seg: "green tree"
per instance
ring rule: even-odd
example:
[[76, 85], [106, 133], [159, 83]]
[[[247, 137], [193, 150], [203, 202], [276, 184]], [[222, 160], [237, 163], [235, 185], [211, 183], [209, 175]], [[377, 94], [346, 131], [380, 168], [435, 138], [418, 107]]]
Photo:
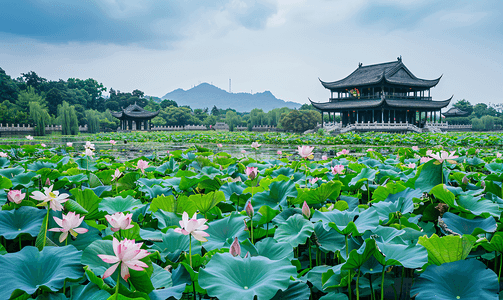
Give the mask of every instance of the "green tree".
[[238, 116], [236, 112], [232, 111], [227, 111], [225, 119], [225, 123], [229, 126], [229, 130], [234, 132], [234, 128], [237, 126], [241, 124], [241, 120], [240, 116]]
[[100, 128], [99, 113], [97, 110], [86, 110], [85, 113], [87, 121], [88, 129], [88, 133], [95, 133], [99, 132]]
[[35, 88], [31, 87], [33, 86], [28, 86], [26, 90], [21, 91], [18, 96], [16, 103], [20, 108], [22, 110], [26, 112], [30, 111], [29, 110], [29, 107], [31, 102], [35, 102], [39, 104], [42, 109], [46, 109], [47, 107], [45, 99], [43, 97], [36, 93]]
[[22, 77], [23, 78], [25, 83], [29, 86], [32, 87], [38, 91], [40, 91], [40, 87], [43, 83], [47, 81], [46, 79], [37, 75], [34, 71], [31, 71], [27, 73], [21, 73]]
[[321, 123], [321, 115], [319, 112], [311, 110], [306, 110], [300, 111], [296, 110], [292, 110], [292, 111], [282, 118], [281, 121], [282, 128], [288, 131], [303, 132], [309, 129], [312, 129], [316, 127], [317, 123]]
[[477, 103], [473, 108], [473, 113], [477, 118], [481, 118], [482, 116], [487, 115], [488, 111], [487, 110], [488, 106], [484, 103]]
[[470, 102], [464, 99], [460, 100], [458, 100], [453, 106], [457, 108], [470, 114], [473, 112], [473, 107]]
[[67, 102], [63, 102], [62, 104], [58, 106], [57, 110], [58, 116], [59, 121], [62, 126], [62, 135], [77, 135], [79, 132], [78, 120], [74, 106], [70, 106]]
[[160, 103], [161, 108], [163, 109], [170, 106], [178, 107], [178, 104], [173, 100], [166, 99], [164, 100]]
[[49, 123], [50, 119], [50, 117], [47, 111], [44, 107], [41, 106], [39, 102], [30, 102], [29, 105], [29, 114], [35, 125], [34, 129], [35, 135], [40, 136], [44, 136], [45, 134], [45, 126]]
[[220, 111], [219, 110], [216, 106], [215, 104], [211, 110], [211, 115], [215, 116], [219, 116], [220, 115]]
[[51, 88], [47, 93], [45, 97], [46, 103], [47, 101], [48, 110], [49, 114], [54, 115], [56, 115], [59, 104], [60, 106], [63, 102], [63, 96], [62, 92], [58, 89], [54, 88]]
[[19, 89], [19, 88], [15, 81], [8, 75], [5, 72], [1, 67], [0, 69], [0, 102], [7, 100], [12, 103], [15, 103], [18, 97]]

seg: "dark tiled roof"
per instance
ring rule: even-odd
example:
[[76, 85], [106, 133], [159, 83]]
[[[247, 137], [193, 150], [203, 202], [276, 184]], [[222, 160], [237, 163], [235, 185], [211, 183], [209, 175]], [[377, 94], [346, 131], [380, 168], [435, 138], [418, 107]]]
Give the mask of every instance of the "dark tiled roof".
[[155, 112], [153, 112], [145, 110], [141, 107], [136, 104], [131, 105], [119, 112], [111, 112], [112, 115], [117, 118], [121, 118], [124, 116], [132, 118], [152, 118], [158, 115], [159, 111]]
[[452, 98], [452, 97], [448, 99], [441, 101], [410, 100], [392, 100], [388, 99], [366, 100], [346, 100], [322, 103], [313, 102], [309, 98], [309, 100], [314, 107], [320, 110], [331, 110], [338, 111], [348, 109], [362, 109], [373, 108], [377, 107], [384, 106], [391, 108], [404, 108], [415, 109], [436, 110], [448, 106]]
[[425, 88], [429, 88], [437, 85], [441, 77], [433, 80], [427, 80], [418, 78], [411, 73], [401, 60], [397, 60], [397, 61], [358, 67], [355, 71], [345, 78], [334, 82], [328, 82], [320, 81], [324, 87], [328, 89], [341, 91], [358, 87], [377, 84], [382, 82], [392, 84], [410, 87]]
[[467, 116], [469, 113], [459, 109], [455, 107], [451, 107], [447, 112], [443, 113], [442, 114], [446, 117], [464, 116]]

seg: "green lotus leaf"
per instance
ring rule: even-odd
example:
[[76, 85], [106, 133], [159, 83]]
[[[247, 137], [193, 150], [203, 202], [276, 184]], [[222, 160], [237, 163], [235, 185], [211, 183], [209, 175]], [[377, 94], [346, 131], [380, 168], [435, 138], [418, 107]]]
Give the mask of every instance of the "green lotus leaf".
[[327, 272], [323, 273], [321, 278], [322, 280], [322, 285], [323, 291], [328, 292], [333, 291], [337, 288], [344, 287], [348, 286], [349, 282], [349, 274], [350, 270], [342, 269], [342, 264], [339, 264], [328, 269]]
[[323, 291], [322, 274], [326, 273], [330, 268], [331, 267], [324, 265], [320, 265], [322, 266], [316, 266], [309, 270], [307, 274], [303, 277], [303, 279], [309, 281], [313, 286], [315, 288], [320, 291]]
[[327, 231], [321, 222], [317, 222], [314, 226], [314, 231], [320, 245], [320, 249], [325, 252], [331, 252], [342, 251], [345, 247], [345, 240], [344, 236], [332, 228], [328, 227]]
[[189, 196], [189, 200], [194, 202], [196, 207], [199, 211], [201, 213], [204, 215], [214, 207], [220, 202], [225, 200], [225, 196], [223, 192], [219, 191], [217, 192], [211, 192], [203, 195], [199, 194]]
[[458, 198], [458, 206], [457, 208], [465, 212], [470, 212], [477, 216], [482, 216], [485, 218], [491, 216], [499, 218], [501, 214], [501, 211], [498, 204], [493, 202], [490, 200], [484, 199], [480, 200], [480, 197], [475, 197], [471, 195], [460, 195]]
[[136, 182], [139, 178], [140, 177], [140, 173], [136, 172], [132, 172], [124, 175], [123, 177], [119, 178], [117, 183], [118, 191], [131, 190], [133, 190], [136, 186]]
[[376, 250], [376, 241], [370, 238], [364, 241], [362, 245], [359, 249], [354, 249], [349, 252], [349, 256], [345, 263], [340, 267], [343, 269], [357, 269], [361, 267], [369, 258], [373, 256], [373, 255]]
[[358, 184], [362, 184], [367, 181], [373, 182], [376, 176], [376, 174], [380, 171], [369, 168], [365, 168], [360, 171], [357, 176], [353, 178], [352, 179], [349, 183], [349, 186], [353, 186]]
[[109, 214], [113, 214], [117, 212], [131, 212], [136, 209], [140, 208], [144, 206], [141, 201], [132, 197], [128, 195], [125, 199], [121, 196], [104, 198], [99, 204], [99, 210], [105, 211]]
[[365, 231], [374, 229], [379, 223], [379, 218], [377, 213], [375, 209], [369, 208], [358, 215], [358, 217], [354, 223], [351, 219], [358, 213], [340, 212], [336, 212], [335, 218], [335, 222], [330, 222], [328, 225], [333, 228], [337, 231], [342, 234], [347, 235], [351, 233], [355, 236], [359, 236], [364, 235]]
[[[399, 230], [395, 228], [391, 227], [387, 227], [379, 225], [379, 226], [372, 230], [372, 234], [368, 232], [363, 236], [365, 239], [370, 237], [370, 235], [373, 235], [377, 241], [388, 243], [388, 242], [393, 241], [403, 243], [403, 241], [400, 236], [404, 235], [407, 232], [404, 230]], [[376, 234], [379, 237], [375, 237]]]
[[263, 206], [259, 209], [258, 214], [260, 214], [261, 217], [257, 224], [257, 225], [261, 225], [266, 224], [272, 221], [279, 213], [279, 211], [273, 209], [268, 206], [264, 205], [266, 206]]
[[71, 299], [74, 300], [94, 300], [109, 299], [107, 298], [111, 296], [110, 295], [107, 291], [102, 290], [95, 284], [91, 282], [86, 285], [79, 285], [73, 288], [72, 290], [72, 294]]
[[160, 196], [165, 196], [172, 195], [172, 191], [170, 187], [164, 187], [160, 185], [154, 185], [151, 187], [145, 185], [145, 186], [140, 187], [139, 190], [147, 194], [149, 198], [154, 198]]
[[318, 187], [314, 189], [304, 189], [299, 191], [299, 195], [295, 199], [291, 201], [293, 205], [294, 204], [301, 204], [305, 201], [309, 205], [324, 203], [328, 199], [332, 200], [336, 200], [340, 193], [341, 188], [342, 184], [340, 181], [330, 181], [322, 184]]
[[62, 288], [64, 283], [65, 279], [79, 279], [85, 274], [79, 261], [82, 254], [74, 247], [70, 245], [63, 247], [48, 247], [39, 252], [37, 248], [30, 246], [24, 247], [21, 251], [14, 253], [10, 253], [0, 256], [0, 264], [2, 268], [0, 275], [0, 289], [5, 297], [9, 297], [14, 291], [19, 290], [24, 291], [31, 295], [39, 288], [44, 288], [52, 291], [56, 291]]
[[[172, 212], [166, 212], [162, 210], [157, 210], [152, 216], [153, 216], [153, 218], [158, 220], [158, 225], [159, 229], [163, 229], [167, 227], [175, 226], [179, 226], [179, 222], [182, 218], [176, 214]], [[192, 215], [189, 216], [192, 217]]]
[[429, 238], [424, 236], [419, 238], [418, 243], [426, 248], [428, 252], [428, 262], [438, 265], [445, 263], [463, 260], [467, 257], [476, 241], [476, 238], [470, 235], [456, 236], [450, 235], [439, 238], [435, 233]]
[[[159, 251], [161, 259], [164, 263], [167, 259], [173, 262], [177, 262], [180, 256], [183, 251], [189, 251], [189, 237], [190, 236], [175, 232], [173, 229], [169, 229], [166, 233], [162, 234], [162, 242], [154, 242], [150, 249], [153, 249]], [[201, 243], [193, 238], [192, 241], [192, 255], [201, 254]]]
[[18, 174], [11, 179], [12, 185], [13, 188], [17, 188], [21, 186], [25, 188], [27, 188], [33, 186], [34, 182], [32, 180], [33, 178], [39, 176], [34, 172], [28, 172], [26, 173]]
[[22, 167], [16, 167], [14, 168], [10, 168], [0, 169], [0, 175], [8, 178], [12, 180], [12, 178], [13, 178], [19, 174], [26, 172], [24, 171], [26, 170]]
[[74, 159], [74, 160], [76, 164], [77, 164], [79, 169], [84, 170], [93, 171], [97, 171], [96, 164], [93, 160], [86, 157], [80, 157], [82, 158]]
[[498, 277], [492, 270], [488, 269], [485, 264], [480, 261], [473, 259], [458, 261], [443, 264], [439, 266], [431, 265], [416, 279], [411, 291], [411, 295], [416, 295], [416, 300], [445, 299], [474, 299], [495, 300], [499, 299], [498, 293], [499, 289]]
[[428, 192], [434, 187], [440, 184], [443, 182], [447, 182], [445, 176], [443, 181], [442, 176], [443, 164], [435, 164], [436, 160], [433, 159], [419, 166], [416, 175], [417, 177], [410, 179], [414, 181], [414, 187], [422, 192]]
[[274, 239], [279, 242], [283, 242], [288, 243], [293, 247], [297, 247], [298, 245], [306, 243], [307, 239], [311, 236], [314, 231], [314, 225], [302, 215], [296, 214], [287, 219], [285, 223], [279, 225], [275, 232]]
[[88, 220], [97, 219], [104, 216], [105, 213], [99, 211], [99, 205], [101, 200], [91, 189], [87, 189], [81, 190], [77, 188], [70, 190], [70, 192], [75, 198], [75, 201], [83, 208], [88, 212], [85, 216], [85, 219]]
[[0, 189], [8, 189], [12, 187], [12, 181], [6, 177], [2, 176], [0, 176]]
[[10, 164], [10, 160], [8, 158], [0, 157], [0, 168], [4, 168], [9, 166]]
[[428, 261], [428, 252], [424, 246], [418, 245], [405, 245], [388, 243], [384, 243], [376, 242], [377, 249], [374, 253], [375, 258], [384, 266], [390, 266], [392, 265], [403, 266], [407, 268], [414, 269], [423, 267]]
[[287, 290], [283, 291], [279, 290], [276, 294], [271, 300], [307, 300], [310, 298], [311, 292], [308, 285], [306, 283], [299, 281], [294, 281], [296, 282], [291, 282]]
[[261, 206], [266, 205], [270, 206], [273, 209], [279, 209], [280, 206], [286, 208], [288, 205], [288, 198], [290, 197], [294, 198], [297, 197], [297, 191], [295, 187], [295, 183], [290, 181], [276, 181], [271, 183], [269, 191], [260, 192], [255, 194], [252, 199], [252, 204], [255, 210], [259, 210]]
[[485, 250], [490, 251], [497, 251], [501, 253], [503, 253], [503, 232], [496, 232], [492, 237], [489, 243], [487, 240], [481, 242], [480, 245], [482, 245]]
[[205, 231], [210, 235], [207, 238], [208, 241], [203, 244], [204, 248], [208, 251], [221, 248], [230, 246], [228, 240], [237, 237], [240, 242], [250, 237], [248, 231], [244, 231], [245, 226], [244, 221], [246, 217], [240, 215], [236, 213], [232, 213], [229, 217], [222, 219], [213, 221], [208, 224], [209, 228]]
[[261, 256], [244, 258], [238, 257], [234, 257], [228, 253], [217, 253], [212, 258], [205, 268], [200, 270], [199, 277], [199, 283], [202, 288], [206, 289], [209, 296], [216, 297], [221, 300], [241, 299], [246, 300], [252, 300], [256, 296], [258, 300], [270, 299], [280, 290], [285, 290], [289, 287], [290, 281], [290, 277], [296, 277], [296, 268], [290, 264], [288, 260], [273, 261]]
[[289, 243], [278, 242], [274, 239], [269, 237], [261, 240], [255, 244], [256, 250], [257, 248], [258, 255], [266, 257], [272, 260], [281, 260], [285, 258], [291, 261], [294, 257], [293, 248]]
[[480, 167], [485, 165], [485, 161], [478, 157], [474, 157], [470, 158], [467, 158], [466, 160], [466, 164], [472, 166], [476, 166]]
[[273, 218], [272, 223], [276, 224], [277, 225], [286, 223], [286, 220], [293, 215], [298, 214], [302, 214], [302, 213], [301, 209], [295, 208], [285, 208], [287, 209], [283, 209], [277, 216]]
[[467, 219], [459, 216], [449, 212], [443, 213], [442, 219], [447, 227], [449, 229], [457, 233], [462, 235], [466, 234], [475, 236], [481, 233], [491, 232], [495, 232], [497, 228], [496, 222], [493, 217], [485, 218], [487, 219], [477, 217], [473, 219]]
[[450, 207], [456, 207], [457, 205], [455, 198], [455, 196], [452, 192], [447, 189], [446, 185], [442, 184], [440, 184], [433, 187], [430, 191], [430, 193], [440, 200], [447, 204]]
[[358, 211], [342, 211], [336, 210], [324, 212], [319, 211], [315, 210], [312, 216], [311, 221], [315, 223], [321, 221], [325, 229], [328, 230], [330, 227], [328, 223], [333, 222], [339, 231], [344, 230], [349, 223], [354, 221], [354, 217], [358, 215]]
[[37, 236], [47, 211], [28, 206], [24, 206], [17, 209], [8, 211], [0, 211], [0, 235], [9, 240], [15, 239], [18, 235], [23, 233], [31, 235], [33, 237]]
[[175, 205], [176, 201], [173, 195], [163, 196], [165, 195], [159, 195], [153, 199], [149, 207], [150, 210], [155, 213], [159, 209], [160, 209], [166, 212], [175, 212]]
[[393, 202], [389, 201], [383, 201], [376, 203], [372, 206], [376, 211], [380, 219], [383, 223], [387, 223], [389, 219], [389, 214], [399, 212], [403, 214], [407, 213], [411, 213], [414, 209], [414, 205], [412, 199], [408, 199], [401, 197], [398, 200]]

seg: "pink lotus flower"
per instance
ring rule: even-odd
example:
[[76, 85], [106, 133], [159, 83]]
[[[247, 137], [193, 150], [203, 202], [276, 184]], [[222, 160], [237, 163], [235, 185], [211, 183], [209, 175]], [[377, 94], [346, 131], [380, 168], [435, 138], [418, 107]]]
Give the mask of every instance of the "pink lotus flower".
[[258, 174], [258, 167], [247, 167], [245, 171], [246, 174], [251, 180], [255, 179]]
[[83, 154], [86, 156], [91, 157], [95, 154], [94, 153], [90, 148], [86, 148]]
[[149, 265], [139, 260], [149, 255], [149, 252], [146, 250], [140, 249], [143, 243], [136, 244], [135, 240], [131, 240], [125, 239], [119, 242], [114, 236], [113, 241], [113, 249], [116, 256], [108, 255], [97, 255], [105, 262], [115, 264], [108, 268], [103, 275], [103, 279], [104, 279], [112, 275], [121, 263], [121, 276], [125, 281], [130, 277], [129, 268], [137, 271], [143, 271], [145, 267], [147, 269]]
[[0, 157], [8, 157], [8, 154], [4, 152], [0, 152]]
[[367, 152], [376, 151], [372, 148], [370, 148], [365, 151]]
[[110, 140], [109, 142], [113, 147], [117, 142], [115, 140]]
[[246, 150], [241, 150], [241, 153], [244, 154], [246, 153]]
[[95, 150], [95, 145], [90, 142], [91, 141], [86, 141], [85, 147], [86, 149]]
[[433, 159], [434, 158], [426, 157], [421, 157], [420, 159], [420, 163], [422, 164], [427, 162]]
[[304, 201], [302, 208], [302, 213], [308, 220], [311, 214], [311, 212], [309, 206], [308, 206], [306, 201]]
[[51, 182], [49, 178], [46, 178], [45, 184], [46, 186], [50, 186], [51, 184]]
[[497, 158], [501, 158], [502, 156], [502, 154], [498, 152], [497, 151], [496, 156]]
[[34, 139], [31, 135], [28, 135], [24, 137], [29, 140], [33, 140]]
[[467, 185], [469, 182], [469, 180], [465, 175], [462, 179], [462, 184]]
[[309, 181], [311, 184], [315, 184], [319, 179], [320, 181], [320, 178], [316, 177], [314, 178], [310, 178]]
[[118, 212], [112, 215], [106, 215], [105, 217], [109, 224], [112, 228], [111, 231], [116, 232], [120, 230], [120, 229], [125, 230], [135, 227], [131, 224], [132, 220], [132, 214], [130, 213], [126, 214], [125, 216], [123, 212]]
[[120, 169], [116, 169], [113, 175], [112, 176], [112, 181], [117, 180], [123, 173], [118, 170]]
[[240, 244], [236, 236], [233, 242], [230, 247], [229, 252], [229, 253], [235, 257], [241, 255], [241, 249]]
[[7, 195], [8, 200], [17, 204], [20, 204], [25, 197], [26, 195], [26, 193], [22, 193], [21, 190], [10, 190]]
[[416, 164], [414, 163], [410, 163], [405, 166], [408, 168], [415, 168], [416, 166]]
[[310, 146], [306, 146], [304, 145], [302, 146], [298, 146], [298, 147], [297, 151], [299, 155], [303, 158], [308, 159], [312, 159], [313, 157], [313, 153], [314, 147]]
[[419, 147], [417, 146], [412, 146], [412, 150], [417, 151], [419, 150]]
[[223, 146], [223, 145], [219, 143], [220, 144], [217, 144], [218, 149], [219, 148], [222, 148]]
[[442, 151], [436, 154], [429, 154], [429, 156], [435, 159], [440, 163], [443, 163], [444, 160], [446, 160], [450, 162], [451, 163], [457, 163], [451, 159], [454, 159], [459, 157], [456, 155], [454, 155], [455, 151], [452, 151], [449, 153], [445, 151]]
[[325, 155], [322, 155], [322, 160], [326, 160], [329, 158]]
[[197, 240], [205, 243], [208, 239], [204, 238], [209, 236], [209, 234], [203, 231], [209, 227], [204, 224], [208, 221], [205, 219], [197, 219], [197, 211], [190, 220], [186, 211], [182, 215], [182, 219], [179, 223], [181, 227], [174, 229], [175, 232], [184, 234], [185, 235], [191, 235]]
[[168, 150], [166, 152], [168, 156], [170, 153], [170, 151]]
[[143, 174], [145, 174], [145, 169], [149, 167], [148, 162], [141, 159], [139, 161], [138, 159], [137, 165], [137, 169], [140, 169]]
[[345, 155], [349, 154], [349, 150], [345, 149], [343, 149], [339, 152], [337, 152], [337, 156]]
[[345, 168], [343, 165], [334, 165], [336, 166], [332, 167], [332, 172], [334, 175], [337, 174], [343, 174], [343, 172]]
[[255, 150], [259, 150], [257, 149], [263, 144], [259, 144], [258, 142], [252, 142], [251, 147], [255, 149]]
[[433, 150], [427, 150], [426, 153], [427, 157], [428, 156], [433, 153]]
[[67, 147], [72, 147], [73, 145], [73, 143], [72, 142], [68, 142], [66, 143]]
[[42, 143], [40, 144], [42, 148], [43, 146], [45, 149], [46, 145], [47, 144]]
[[[250, 201], [248, 201], [245, 207], [245, 210], [249, 218], [252, 218], [254, 215], [254, 211], [253, 206], [252, 206]], [[246, 221], [245, 222], [246, 224]]]
[[68, 199], [69, 195], [65, 193], [59, 195], [59, 191], [52, 191], [53, 187], [53, 185], [49, 186], [51, 187], [44, 187], [44, 193], [37, 191], [33, 192], [31, 198], [32, 198], [39, 201], [43, 201], [43, 203], [37, 205], [37, 206], [46, 205], [48, 201], [50, 205], [50, 209], [54, 210], [55, 211], [59, 211], [63, 210], [63, 208], [62, 203], [66, 202]]
[[276, 154], [281, 156], [282, 155], [282, 151], [280, 150], [279, 150], [276, 152], [278, 153]]
[[88, 232], [88, 229], [84, 228], [76, 228], [81, 224], [84, 219], [83, 215], [80, 219], [80, 215], [73, 212], [69, 212], [66, 216], [62, 214], [63, 220], [56, 217], [53, 217], [55, 221], [61, 228], [52, 228], [47, 230], [57, 232], [62, 232], [59, 238], [59, 242], [62, 243], [67, 237], [69, 233], [76, 238], [79, 233], [82, 234]]

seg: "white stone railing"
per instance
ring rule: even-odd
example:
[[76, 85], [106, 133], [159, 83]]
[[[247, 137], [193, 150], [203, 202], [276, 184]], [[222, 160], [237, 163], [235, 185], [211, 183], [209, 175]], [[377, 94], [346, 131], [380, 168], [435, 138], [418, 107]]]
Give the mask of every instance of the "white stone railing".
[[400, 122], [398, 123], [394, 122], [390, 122], [378, 123], [376, 122], [372, 123], [368, 122], [366, 123], [358, 123], [350, 124], [346, 127], [342, 128], [340, 132], [343, 133], [350, 131], [361, 130], [373, 131], [400, 130], [405, 130], [417, 132], [422, 132], [422, 130], [416, 126], [407, 122], [405, 123]]
[[194, 130], [195, 131], [208, 130], [206, 126], [204, 125], [188, 125], [184, 126], [153, 126], [151, 129], [151, 131], [190, 131]]
[[[4, 125], [0, 123], [0, 131], [5, 132], [24, 132], [28, 133], [34, 131], [34, 127], [33, 127], [29, 124], [12, 124], [8, 124]], [[62, 131], [62, 125], [47, 125], [45, 128], [46, 133], [48, 130], [49, 132], [56, 131]], [[88, 132], [88, 128], [86, 124], [85, 126], [79, 126], [79, 131], [82, 132]]]

